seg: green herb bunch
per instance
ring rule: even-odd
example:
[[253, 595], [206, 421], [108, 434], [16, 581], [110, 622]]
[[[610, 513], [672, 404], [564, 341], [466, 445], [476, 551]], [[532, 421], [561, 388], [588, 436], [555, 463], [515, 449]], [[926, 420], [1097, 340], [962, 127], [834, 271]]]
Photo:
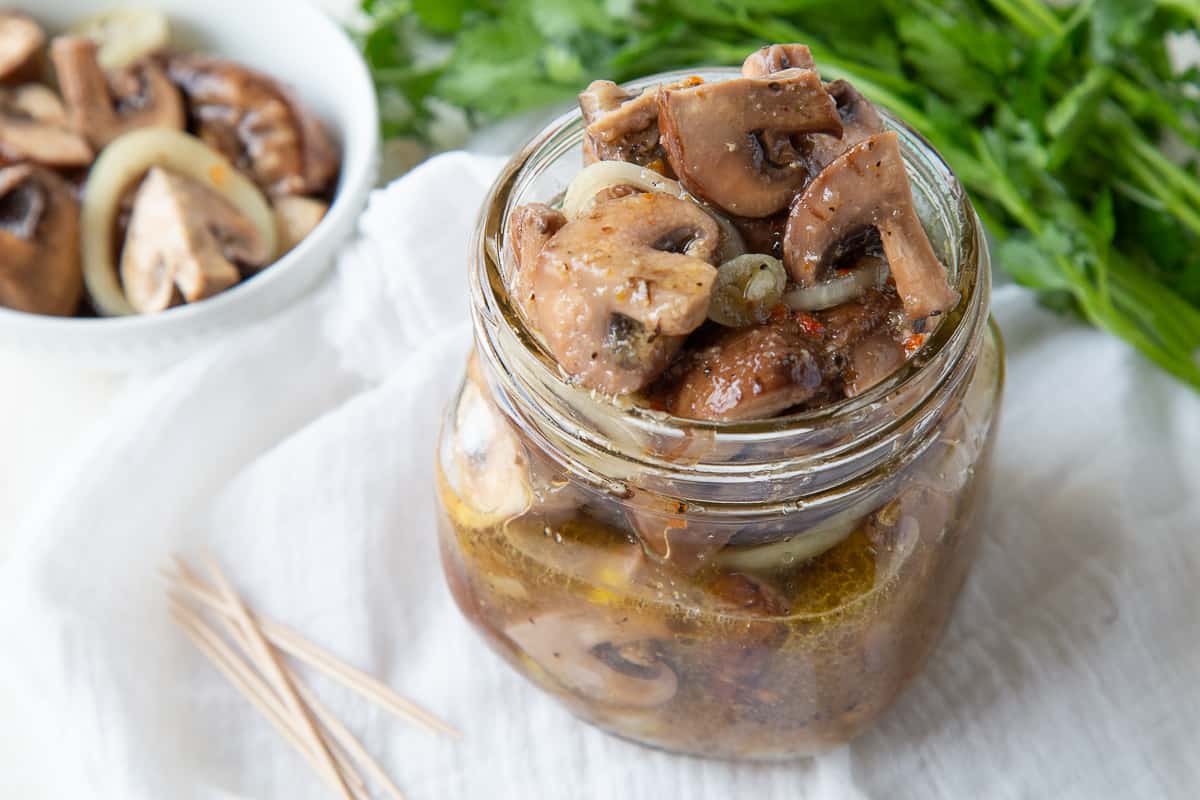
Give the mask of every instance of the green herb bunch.
[[462, 108], [472, 122], [482, 122], [570, 98], [592, 79], [626, 80], [670, 68], [736, 63], [765, 43], [805, 42], [827, 78], [844, 78], [918, 129], [939, 149], [971, 192], [982, 217], [998, 243], [999, 261], [1009, 274], [1055, 308], [1072, 311], [1128, 342], [1161, 367], [1200, 390], [1200, 69], [1173, 70], [1168, 40], [1193, 35], [1200, 24], [1200, 0], [1084, 0], [1050, 5], [1042, 0], [662, 0], [364, 0], [363, 49], [383, 99], [385, 134], [427, 137], [438, 106]]

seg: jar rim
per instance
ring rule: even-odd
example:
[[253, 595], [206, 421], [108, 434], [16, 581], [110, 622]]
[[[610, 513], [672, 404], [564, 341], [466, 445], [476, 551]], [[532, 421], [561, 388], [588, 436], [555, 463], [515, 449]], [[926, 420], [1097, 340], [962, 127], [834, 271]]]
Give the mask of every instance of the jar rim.
[[[884, 108], [879, 109], [888, 127], [898, 133], [911, 182], [916, 165], [935, 185], [943, 210], [951, 209], [951, 241], [944, 242], [939, 257], [955, 277], [960, 299], [922, 349], [887, 379], [860, 395], [807, 411], [766, 419], [731, 421], [694, 420], [637, 405], [624, 398], [603, 397], [572, 382], [556, 363], [507, 292], [505, 277], [508, 219], [522, 184], [552, 148], [560, 158], [581, 143], [584, 128], [578, 107], [551, 121], [510, 160], [491, 188], [482, 207], [472, 246], [470, 284], [476, 343], [498, 379], [506, 384], [507, 393], [535, 403], [546, 400], [548, 390], [591, 413], [607, 414], [627, 429], [636, 429], [641, 440], [678, 441], [701, 436], [707, 441], [738, 445], [795, 439], [841, 425], [852, 425], [921, 382], [930, 384], [925, 394], [937, 394], [951, 370], [986, 328], [990, 281], [987, 246], [981, 224], [962, 185], [944, 159], [923, 136]], [[707, 78], [725, 78], [741, 74], [734, 68], [699, 68], [654, 74], [622, 85], [632, 90], [697, 75]], [[581, 427], [573, 414], [564, 413], [557, 421], [572, 437], [593, 448], [613, 449], [613, 442]], [[633, 450], [620, 455], [647, 466], [668, 467], [676, 453], [663, 460], [651, 452]], [[497, 346], [493, 336], [510, 332], [509, 347]], [[704, 466], [705, 458], [687, 462], [691, 469]], [[729, 469], [731, 463], [718, 459], [712, 465]], [[513, 343], [523, 352], [513, 353]]]

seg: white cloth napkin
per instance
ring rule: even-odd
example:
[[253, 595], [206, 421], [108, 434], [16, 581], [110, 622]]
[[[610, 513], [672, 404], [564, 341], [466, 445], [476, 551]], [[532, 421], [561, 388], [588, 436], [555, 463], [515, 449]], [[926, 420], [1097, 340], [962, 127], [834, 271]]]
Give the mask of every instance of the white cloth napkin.
[[1196, 586], [1200, 571], [1200, 398], [1099, 333], [1040, 311], [1016, 288], [999, 291], [994, 307], [1007, 336], [1009, 376], [984, 546], [948, 634], [927, 668], [879, 725], [851, 746], [819, 759], [765, 767], [681, 758], [627, 744], [582, 724], [508, 670], [466, 626], [444, 587], [436, 554], [431, 463], [442, 407], [460, 377], [468, 343], [465, 249], [480, 200], [500, 162], [458, 154], [440, 157], [375, 195], [333, 279], [301, 304], [128, 391], [35, 501], [0, 577], [0, 681], [27, 702], [26, 725], [45, 761], [41, 772], [60, 798], [322, 798], [329, 795], [297, 757], [170, 624], [157, 571], [171, 552], [213, 547], [251, 602], [462, 727], [467, 738], [455, 744], [387, 717], [319, 677], [316, 687], [415, 800], [446, 798], [873, 798], [1192, 798], [1200, 788], [1200, 612]]

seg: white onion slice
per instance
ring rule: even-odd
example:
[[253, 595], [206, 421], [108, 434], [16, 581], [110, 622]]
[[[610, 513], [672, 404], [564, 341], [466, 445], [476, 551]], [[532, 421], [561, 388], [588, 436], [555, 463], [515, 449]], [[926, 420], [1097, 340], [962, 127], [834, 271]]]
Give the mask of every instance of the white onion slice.
[[69, 32], [93, 39], [98, 45], [97, 60], [104, 69], [113, 70], [127, 66], [148, 55], [167, 47], [170, 39], [170, 27], [167, 15], [160, 10], [144, 8], [114, 8], [76, 23]]
[[795, 288], [784, 294], [783, 302], [794, 310], [813, 311], [828, 309], [853, 300], [869, 289], [884, 286], [889, 272], [888, 265], [885, 259], [873, 257], [860, 259], [859, 264], [847, 272], [815, 285]]
[[781, 262], [772, 256], [763, 254], [743, 254], [721, 264], [713, 288], [708, 314], [710, 320], [727, 327], [739, 328], [766, 321], [774, 307], [779, 303], [787, 283], [787, 274]]
[[122, 196], [153, 166], [163, 167], [195, 179], [226, 198], [255, 225], [274, 261], [278, 252], [278, 236], [271, 207], [262, 192], [226, 159], [194, 136], [170, 129], [146, 128], [124, 134], [109, 144], [96, 159], [85, 187], [81, 212], [83, 270], [86, 287], [98, 312], [107, 316], [131, 315], [137, 313], [125, 296], [119, 280], [112, 238]]
[[790, 567], [821, 555], [847, 538], [863, 521], [865, 515], [859, 509], [851, 509], [830, 517], [812, 528], [798, 533], [794, 536], [784, 540], [758, 545], [728, 547], [719, 551], [716, 557], [717, 564], [726, 569], [760, 571]]
[[641, 191], [662, 193], [696, 203], [717, 222], [722, 232], [722, 243], [715, 259], [716, 263], [723, 263], [745, 253], [746, 247], [740, 232], [727, 218], [688, 193], [679, 182], [664, 176], [652, 170], [625, 161], [598, 161], [584, 168], [569, 184], [563, 200], [562, 211], [570, 219], [575, 219], [590, 208], [595, 198], [604, 191], [621, 186], [631, 186]]
[[598, 161], [586, 167], [571, 181], [564, 198], [562, 211], [571, 220], [588, 210], [595, 197], [605, 190], [621, 186], [631, 186], [642, 191], [663, 193], [680, 198], [689, 198], [681, 184], [652, 170], [625, 161]]

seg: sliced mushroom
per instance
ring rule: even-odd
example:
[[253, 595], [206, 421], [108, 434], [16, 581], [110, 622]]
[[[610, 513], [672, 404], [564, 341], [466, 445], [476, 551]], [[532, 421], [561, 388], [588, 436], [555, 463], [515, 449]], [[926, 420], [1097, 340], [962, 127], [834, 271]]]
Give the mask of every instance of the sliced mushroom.
[[556, 231], [534, 259], [525, 259], [514, 282], [518, 302], [562, 368], [586, 387], [617, 395], [636, 390], [658, 376], [685, 336], [704, 322], [716, 270], [712, 265], [722, 238], [716, 221], [696, 204], [659, 193], [631, 195], [606, 202]]
[[884, 330], [865, 337], [854, 343], [850, 348], [845, 376], [845, 393], [847, 397], [855, 397], [875, 386], [894, 373], [906, 360], [906, 351], [895, 336]]
[[186, 302], [194, 302], [214, 295], [236, 284], [240, 278], [239, 264], [260, 268], [267, 263], [270, 253], [256, 226], [222, 195], [191, 178], [153, 166], [138, 189], [121, 259], [121, 274], [125, 295], [139, 313], [155, 313], [170, 307], [177, 293]]
[[594, 609], [582, 612], [552, 611], [529, 617], [507, 627], [505, 633], [514, 644], [569, 690], [596, 701], [627, 708], [653, 708], [664, 705], [674, 697], [678, 689], [678, 679], [674, 671], [661, 657], [656, 640], [670, 635], [661, 623], [629, 614], [613, 620], [598, 619]]
[[843, 123], [843, 132], [841, 138], [820, 134], [812, 135], [810, 142], [809, 156], [817, 171], [823, 169], [839, 156], [855, 145], [874, 135], [884, 132], [885, 128], [883, 120], [876, 108], [848, 81], [838, 80], [827, 84], [826, 90], [834, 100]]
[[30, 165], [19, 165], [0, 170], [0, 306], [37, 314], [69, 316], [78, 309], [83, 290], [79, 248], [79, 208], [70, 185], [52, 171]]
[[[555, 234], [567, 223], [567, 217], [559, 211], [541, 203], [532, 203], [516, 208], [510, 217], [508, 234], [518, 268], [510, 278], [514, 279], [519, 275], [524, 275], [526, 280], [533, 275], [532, 267], [527, 271], [519, 265], [532, 265], [546, 243]], [[519, 295], [522, 287], [515, 290]]]
[[[796, 148], [790, 145], [788, 136], [821, 132], [841, 136], [841, 122], [833, 101], [825, 91], [816, 72], [797, 68], [762, 78], [740, 78], [716, 84], [660, 91], [659, 99], [662, 142], [672, 169], [689, 191], [732, 214], [744, 217], [765, 217], [785, 208], [811, 175]], [[762, 137], [766, 133], [772, 134], [769, 142]]]
[[657, 87], [648, 88], [639, 95], [631, 95], [611, 81], [599, 80], [594, 82], [578, 97], [586, 125], [584, 137], [585, 165], [601, 160], [626, 161], [641, 165], [646, 165], [663, 156], [659, 143]]
[[[579, 172], [567, 187], [561, 209], [568, 219], [576, 217], [589, 210], [597, 203], [640, 192], [658, 192], [699, 203], [699, 201], [689, 195], [680, 183], [653, 170], [623, 161], [604, 160], [592, 163]], [[718, 262], [731, 259], [746, 253], [746, 246], [738, 229], [723, 213], [701, 203], [722, 230]]]
[[0, 82], [20, 82], [36, 79], [38, 68], [38, 58], [45, 43], [45, 34], [37, 22], [27, 15], [13, 11], [1, 11], [0, 16]]
[[326, 190], [338, 170], [339, 153], [324, 124], [271, 78], [232, 62], [204, 56], [173, 56], [168, 63], [169, 76], [183, 91], [201, 139], [251, 175], [262, 189], [272, 195], [298, 194], [317, 195]]
[[67, 122], [66, 112], [57, 95], [49, 88], [40, 84], [27, 84], [14, 89], [0, 89], [0, 158], [9, 162], [30, 161], [47, 166], [59, 168], [83, 167], [91, 163], [94, 153], [86, 141], [71, 130]]
[[946, 269], [937, 258], [916, 210], [897, 135], [890, 132], [870, 137], [841, 155], [815, 178], [792, 207], [784, 243], [784, 262], [794, 280], [802, 286], [811, 286], [825, 279], [837, 247], [865, 229], [877, 228], [894, 279], [908, 317], [914, 321], [947, 312], [957, 302], [958, 294], [948, 285]]
[[744, 60], [741, 70], [743, 77], [756, 78], [792, 69], [815, 69], [815, 64], [809, 47], [801, 44], [779, 44], [766, 46], [753, 53]]
[[81, 36], [64, 36], [55, 38], [51, 46], [51, 55], [63, 93], [72, 127], [98, 150], [127, 132], [143, 128], [159, 128], [182, 129], [186, 122], [184, 105], [179, 92], [171, 83], [162, 67], [157, 62], [147, 59], [106, 75], [98, 60], [98, 45], [92, 39]]
[[785, 315], [780, 319], [747, 328], [721, 330], [712, 344], [691, 354], [664, 393], [668, 410], [674, 415], [690, 419], [727, 421], [769, 418], [813, 398], [821, 388], [825, 378], [819, 358], [819, 342], [803, 328], [795, 315]]
[[305, 239], [321, 222], [328, 210], [329, 205], [323, 201], [308, 197], [287, 195], [275, 198], [273, 202], [277, 230], [279, 235], [279, 253], [288, 252]]
[[227, 199], [254, 225], [270, 260], [277, 252], [277, 234], [274, 216], [266, 199], [253, 183], [238, 171], [223, 157], [189, 134], [167, 129], [145, 129], [128, 133], [111, 143], [98, 157], [89, 174], [82, 205], [82, 239], [84, 276], [88, 292], [97, 311], [105, 315], [134, 314], [136, 310], [125, 296], [119, 281], [114, 256], [118, 251], [114, 239], [123, 196], [154, 166], [164, 167], [198, 181]]

